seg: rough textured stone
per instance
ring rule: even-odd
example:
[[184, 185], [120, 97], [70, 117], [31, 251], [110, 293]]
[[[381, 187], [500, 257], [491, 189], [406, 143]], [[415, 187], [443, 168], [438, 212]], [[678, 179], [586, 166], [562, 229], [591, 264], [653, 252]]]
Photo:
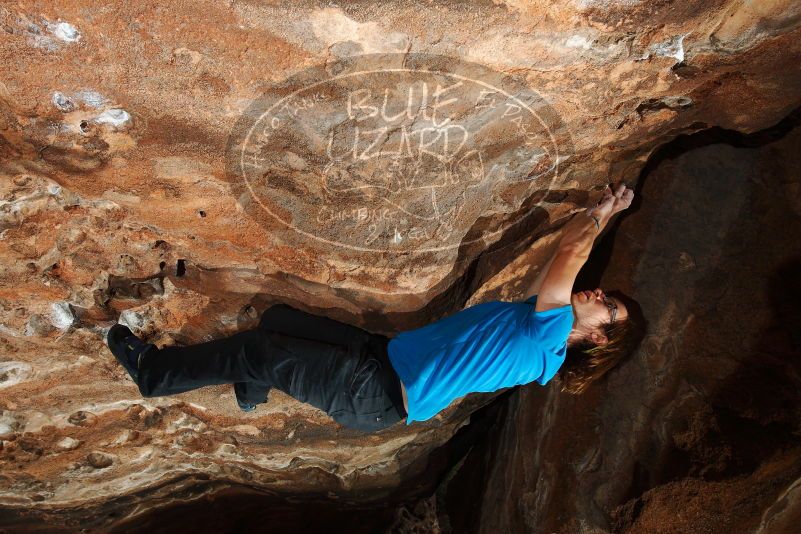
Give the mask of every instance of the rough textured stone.
[[[527, 386], [511, 397], [507, 413], [490, 434], [492, 438], [468, 458], [453, 479], [449, 514], [465, 531], [608, 532], [656, 533], [679, 532], [792, 532], [800, 512], [797, 489], [801, 471], [801, 388], [799, 382], [801, 359], [801, 315], [799, 311], [801, 259], [799, 188], [801, 181], [801, 111], [775, 129], [751, 137], [713, 130], [676, 143], [658, 157], [661, 162], [644, 178], [635, 210], [620, 221], [613, 238], [602, 245], [587, 281], [609, 261], [600, 282], [603, 287], [619, 287], [638, 299], [649, 322], [649, 332], [639, 351], [580, 398]], [[483, 503], [472, 510], [468, 503]]]
[[[156, 344], [195, 343], [255, 326], [257, 319], [245, 310], [281, 301], [385, 334], [414, 327], [483, 299], [517, 299], [550, 253], [561, 225], [611, 180], [634, 182], [653, 148], [680, 134], [717, 126], [748, 132], [773, 124], [801, 102], [801, 9], [797, 2], [591, 2], [582, 0], [537, 3], [507, 2], [434, 5], [425, 3], [271, 5], [240, 1], [157, 4], [21, 2], [0, 6], [0, 347], [3, 369], [2, 424], [39, 440], [40, 457], [4, 440], [0, 500], [4, 506], [48, 512], [67, 506], [76, 519], [85, 511], [100, 529], [133, 511], [144, 501], [154, 506], [239, 484], [272, 492], [362, 502], [434, 491], [423, 480], [442, 473], [428, 456], [449, 440], [488, 397], [473, 396], [429, 422], [369, 436], [339, 428], [319, 412], [276, 393], [252, 415], [237, 411], [230, 386], [212, 387], [174, 397], [144, 400], [105, 347], [102, 336], [118, 318]], [[437, 54], [469, 62], [538, 94], [554, 117], [551, 133], [569, 146], [549, 184], [524, 183], [521, 192], [505, 187], [467, 204], [458, 200], [468, 184], [450, 184], [435, 222], [439, 226], [454, 222], [451, 247], [432, 254], [352, 254], [342, 246], [325, 247], [256, 210], [239, 177], [226, 172], [227, 141], [250, 104], [297, 74], [341, 64], [356, 54]], [[525, 175], [539, 172], [530, 149], [514, 134], [497, 126], [475, 136], [484, 154]], [[303, 158], [287, 154], [285, 179], [274, 186], [314, 201], [312, 182], [304, 178]], [[604, 506], [622, 502], [624, 479], [615, 479], [602, 492]], [[116, 456], [113, 464], [100, 470], [85, 465], [87, 450]], [[680, 250], [686, 272], [697, 272], [703, 256]], [[412, 204], [409, 215], [424, 220], [433, 204]], [[480, 110], [464, 109], [460, 121], [477, 125]], [[520, 499], [541, 512], [540, 498], [531, 490]], [[446, 216], [464, 205], [476, 210], [468, 219]], [[58, 446], [66, 437], [83, 443], [73, 451]], [[56, 333], [42, 327], [40, 317], [55, 318]], [[350, 210], [353, 204], [338, 196], [330, 206]], [[101, 514], [105, 501], [116, 515]]]

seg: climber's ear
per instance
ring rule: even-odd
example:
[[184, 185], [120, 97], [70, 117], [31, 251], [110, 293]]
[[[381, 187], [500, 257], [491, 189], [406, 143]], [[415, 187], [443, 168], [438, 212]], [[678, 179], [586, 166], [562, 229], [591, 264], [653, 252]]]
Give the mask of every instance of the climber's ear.
[[599, 346], [603, 346], [608, 343], [608, 339], [606, 335], [600, 330], [595, 330], [590, 333], [590, 339], [594, 345]]

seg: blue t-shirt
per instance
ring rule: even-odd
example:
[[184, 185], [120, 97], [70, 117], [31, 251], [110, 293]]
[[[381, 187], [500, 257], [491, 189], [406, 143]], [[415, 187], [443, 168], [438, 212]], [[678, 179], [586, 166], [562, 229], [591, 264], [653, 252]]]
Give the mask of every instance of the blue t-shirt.
[[402, 332], [391, 339], [388, 345], [388, 355], [407, 392], [408, 410], [407, 423], [427, 420], [449, 405], [454, 400], [472, 392], [489, 392], [535, 381], [543, 385], [553, 377], [565, 359], [567, 338], [572, 328], [574, 318], [571, 304], [541, 312], [535, 312], [536, 295], [524, 301], [516, 302], [493, 301], [474, 305], [420, 328]]

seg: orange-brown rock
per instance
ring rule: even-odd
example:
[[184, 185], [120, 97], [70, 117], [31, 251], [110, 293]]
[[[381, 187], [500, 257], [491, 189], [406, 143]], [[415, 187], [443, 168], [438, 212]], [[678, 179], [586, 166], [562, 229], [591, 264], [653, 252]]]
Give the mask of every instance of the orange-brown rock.
[[210, 387], [168, 398], [143, 399], [104, 345], [104, 332], [119, 319], [154, 344], [195, 343], [253, 327], [269, 303], [283, 302], [388, 335], [420, 325], [479, 301], [518, 299], [552, 250], [562, 224], [612, 180], [634, 184], [650, 152], [678, 135], [716, 126], [750, 133], [775, 123], [801, 102], [801, 5], [791, 0], [763, 2], [603, 2], [597, 1], [365, 4], [217, 2], [20, 2], [0, 5], [0, 466], [0, 506], [63, 518], [102, 529], [137, 510], [239, 485], [277, 495], [305, 495], [351, 503], [431, 494], [445, 463], [435, 454], [491, 396], [472, 396], [430, 421], [365, 435], [339, 427], [323, 414], [276, 392], [253, 413], [238, 412], [230, 385]]

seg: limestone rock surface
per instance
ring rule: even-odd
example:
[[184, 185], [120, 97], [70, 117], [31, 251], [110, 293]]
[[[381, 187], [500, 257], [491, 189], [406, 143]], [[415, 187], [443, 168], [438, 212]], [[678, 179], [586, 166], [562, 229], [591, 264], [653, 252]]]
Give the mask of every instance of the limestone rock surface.
[[[445, 466], [437, 453], [491, 396], [473, 395], [429, 421], [368, 436], [339, 427], [321, 413], [276, 392], [253, 414], [238, 412], [230, 386], [210, 387], [167, 398], [143, 399], [104, 345], [105, 331], [118, 320], [157, 345], [197, 343], [254, 327], [266, 306], [280, 301], [387, 335], [422, 325], [478, 301], [519, 299], [549, 255], [564, 221], [595, 199], [608, 181], [635, 183], [649, 153], [678, 135], [716, 126], [749, 133], [774, 124], [801, 103], [801, 4], [792, 0], [761, 1], [607, 2], [580, 0], [513, 2], [260, 3], [234, 0], [160, 3], [19, 1], [0, 5], [0, 503], [16, 513], [100, 529], [153, 507], [238, 485], [276, 495], [310, 495], [344, 504], [429, 496]], [[401, 107], [425, 88], [430, 99]], [[405, 157], [375, 156], [376, 147], [396, 151]], [[448, 109], [446, 86], [458, 96]], [[289, 103], [272, 115], [275, 102]]]

